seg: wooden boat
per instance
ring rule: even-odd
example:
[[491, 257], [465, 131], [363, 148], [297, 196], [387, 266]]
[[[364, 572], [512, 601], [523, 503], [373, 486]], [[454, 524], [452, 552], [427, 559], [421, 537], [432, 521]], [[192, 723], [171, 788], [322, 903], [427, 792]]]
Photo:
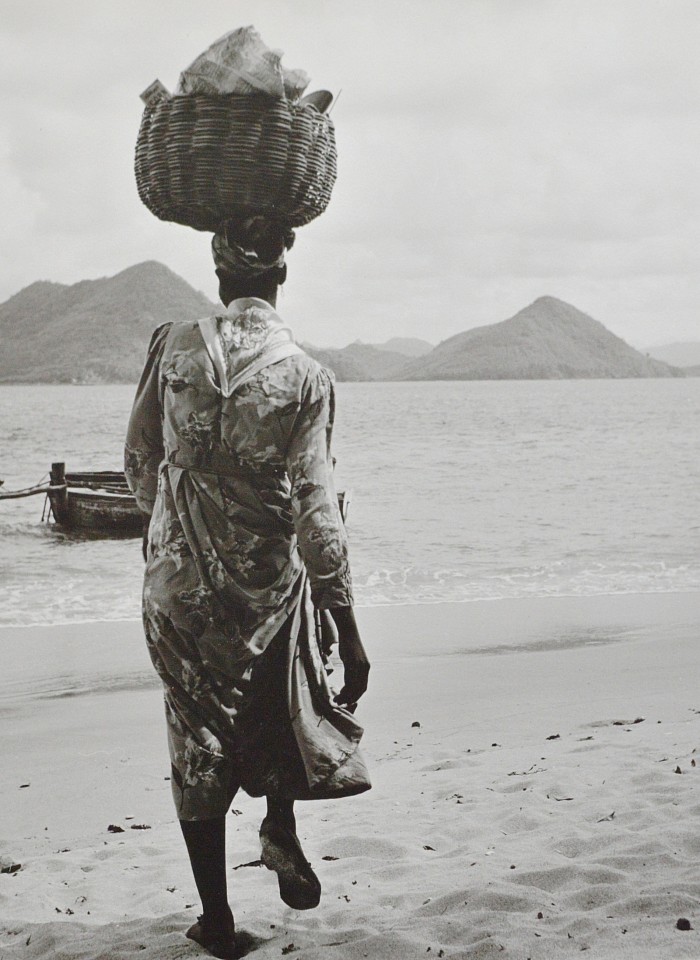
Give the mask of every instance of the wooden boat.
[[50, 485], [47, 491], [51, 513], [57, 524], [69, 530], [86, 531], [107, 535], [140, 536], [142, 532], [142, 518], [136, 502], [127, 485], [124, 473], [120, 471], [65, 472], [63, 463], [52, 464]]
[[[64, 463], [52, 463], [49, 483], [11, 492], [0, 493], [0, 500], [30, 496], [45, 493], [49, 506], [49, 519], [53, 518], [57, 525], [66, 530], [106, 537], [136, 537], [142, 535], [142, 517], [133, 495], [129, 489], [123, 471], [98, 471], [66, 472]], [[341, 517], [346, 521], [350, 498], [349, 491], [339, 491], [337, 495]]]

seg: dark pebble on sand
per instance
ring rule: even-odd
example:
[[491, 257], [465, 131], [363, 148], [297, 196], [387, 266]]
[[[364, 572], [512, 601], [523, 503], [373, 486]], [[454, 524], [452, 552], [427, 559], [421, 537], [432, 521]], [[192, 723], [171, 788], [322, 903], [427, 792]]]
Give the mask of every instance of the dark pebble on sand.
[[679, 918], [676, 924], [676, 928], [683, 931], [689, 931], [693, 929], [690, 922], [687, 918]]
[[124, 832], [124, 828], [120, 826], [113, 824], [109, 824], [107, 830], [111, 833], [120, 833]]
[[411, 724], [412, 728], [420, 728], [421, 726], [420, 722], [416, 721], [415, 721]]

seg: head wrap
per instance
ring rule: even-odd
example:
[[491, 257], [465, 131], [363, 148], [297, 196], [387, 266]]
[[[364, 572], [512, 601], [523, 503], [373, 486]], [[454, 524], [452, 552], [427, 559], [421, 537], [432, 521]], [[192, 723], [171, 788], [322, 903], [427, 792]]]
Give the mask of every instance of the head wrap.
[[285, 250], [291, 247], [294, 241], [294, 231], [282, 227], [262, 218], [255, 218], [244, 223], [241, 228], [232, 224], [225, 225], [221, 231], [214, 234], [212, 241], [212, 253], [216, 269], [240, 279], [255, 278], [275, 268], [283, 266]]

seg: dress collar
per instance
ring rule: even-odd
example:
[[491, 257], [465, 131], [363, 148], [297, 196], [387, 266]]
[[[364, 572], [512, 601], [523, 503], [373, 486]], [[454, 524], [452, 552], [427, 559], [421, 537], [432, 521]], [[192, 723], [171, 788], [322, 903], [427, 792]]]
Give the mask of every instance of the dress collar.
[[225, 313], [204, 318], [198, 322], [206, 347], [217, 374], [221, 391], [227, 398], [247, 380], [265, 366], [290, 356], [303, 352], [294, 342], [292, 333], [269, 303], [259, 298], [240, 298], [231, 302]]

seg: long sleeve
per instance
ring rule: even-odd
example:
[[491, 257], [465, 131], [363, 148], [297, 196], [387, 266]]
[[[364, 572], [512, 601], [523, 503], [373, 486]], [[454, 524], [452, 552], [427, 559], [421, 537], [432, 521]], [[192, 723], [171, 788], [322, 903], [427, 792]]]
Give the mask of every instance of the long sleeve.
[[345, 530], [339, 511], [333, 479], [330, 445], [334, 413], [334, 392], [330, 376], [322, 367], [307, 381], [287, 452], [287, 471], [290, 478], [293, 518], [301, 555], [308, 572], [314, 604], [319, 609], [352, 605], [353, 599]]
[[156, 497], [159, 466], [164, 456], [162, 428], [162, 413], [159, 383], [159, 368], [166, 338], [172, 324], [168, 323], [157, 328], [151, 340], [144, 369], [138, 386], [127, 430], [124, 462], [126, 479], [142, 513], [151, 515]]

